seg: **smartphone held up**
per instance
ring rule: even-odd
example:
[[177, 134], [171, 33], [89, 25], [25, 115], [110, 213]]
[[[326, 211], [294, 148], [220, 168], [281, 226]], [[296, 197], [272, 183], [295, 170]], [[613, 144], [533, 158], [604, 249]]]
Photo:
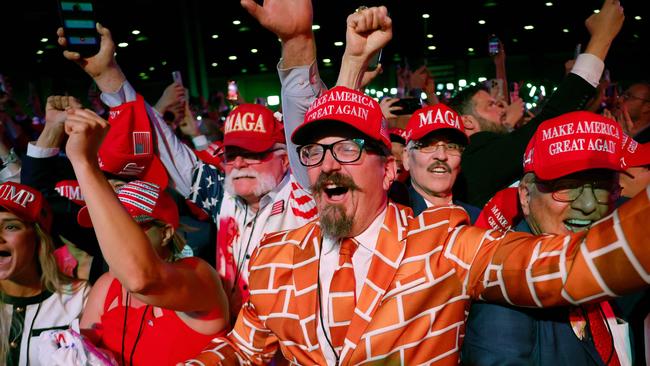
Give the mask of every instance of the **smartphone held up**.
[[499, 38], [495, 35], [493, 34], [489, 37], [488, 42], [488, 47], [489, 55], [492, 56], [496, 56], [500, 51], [500, 42]]
[[58, 0], [59, 13], [61, 24], [64, 30], [67, 43], [67, 50], [78, 53], [83, 57], [89, 57], [94, 55], [99, 51], [100, 43], [100, 37], [96, 30], [95, 8], [93, 1], [88, 0], [76, 1], [70, 1]]

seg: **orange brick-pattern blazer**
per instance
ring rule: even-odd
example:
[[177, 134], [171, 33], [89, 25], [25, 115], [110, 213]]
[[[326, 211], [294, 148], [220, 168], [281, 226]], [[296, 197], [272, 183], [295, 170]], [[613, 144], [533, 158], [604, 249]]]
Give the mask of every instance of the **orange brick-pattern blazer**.
[[[650, 235], [650, 202], [646, 190], [586, 232], [565, 236], [533, 236], [523, 233], [502, 233], [466, 226], [468, 219], [461, 207], [434, 207], [407, 221], [408, 231], [406, 243], [399, 240], [404, 237], [404, 212], [391, 203], [377, 245], [377, 249], [350, 325], [341, 357], [341, 364], [415, 364], [456, 365], [464, 333], [464, 325], [470, 300], [477, 299], [535, 307], [574, 304], [598, 301], [614, 295], [638, 290], [650, 283], [650, 246], [646, 243]], [[189, 364], [260, 364], [268, 361], [278, 346], [290, 362], [303, 365], [326, 364], [317, 338], [318, 312], [317, 286], [320, 233], [318, 223], [311, 223], [301, 228], [269, 236], [254, 257], [250, 275], [251, 299], [240, 313], [234, 329], [227, 337], [214, 339], [210, 347]]]

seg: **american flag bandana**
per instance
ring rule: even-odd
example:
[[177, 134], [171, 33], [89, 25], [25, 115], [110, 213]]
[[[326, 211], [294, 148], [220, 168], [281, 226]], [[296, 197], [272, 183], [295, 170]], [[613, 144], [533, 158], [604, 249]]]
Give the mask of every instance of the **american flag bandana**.
[[280, 200], [280, 201], [275, 202], [272, 207], [270, 215], [271, 216], [282, 213], [284, 210], [284, 200]]
[[151, 144], [151, 137], [150, 132], [133, 132], [133, 155], [139, 155], [150, 154], [152, 153]]

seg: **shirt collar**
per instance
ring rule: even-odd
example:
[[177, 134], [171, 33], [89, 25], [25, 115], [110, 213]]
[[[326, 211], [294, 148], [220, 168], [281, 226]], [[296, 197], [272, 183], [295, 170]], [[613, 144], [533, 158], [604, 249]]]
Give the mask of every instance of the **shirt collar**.
[[[368, 252], [374, 253], [380, 231], [387, 213], [387, 207], [385, 207], [383, 211], [378, 215], [365, 231], [354, 237], [355, 240], [359, 243], [359, 247]], [[323, 241], [323, 252], [326, 254], [338, 248], [338, 241], [335, 240], [329, 237], [325, 237]]]

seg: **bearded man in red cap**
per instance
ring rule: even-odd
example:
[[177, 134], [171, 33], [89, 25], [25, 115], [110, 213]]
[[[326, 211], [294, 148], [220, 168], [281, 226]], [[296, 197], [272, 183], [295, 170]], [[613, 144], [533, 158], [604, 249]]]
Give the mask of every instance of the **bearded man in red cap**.
[[[300, 228], [267, 236], [251, 258], [250, 276], [251, 298], [242, 309], [233, 330], [228, 336], [214, 339], [208, 349], [188, 363], [194, 365], [244, 363], [260, 364], [269, 360], [279, 347], [285, 357], [295, 364], [367, 364], [371, 363], [456, 365], [463, 336], [465, 316], [470, 300], [480, 298], [526, 306], [556, 306], [570, 301], [581, 302], [607, 297], [597, 278], [612, 284], [612, 291], [631, 291], [649, 285], [645, 277], [650, 265], [644, 240], [650, 229], [639, 224], [650, 209], [647, 193], [637, 196], [617, 213], [620, 220], [609, 220], [596, 225], [590, 232], [561, 236], [534, 237], [519, 233], [501, 234], [467, 226], [468, 219], [464, 210], [454, 206], [432, 207], [413, 219], [408, 217], [410, 209], [388, 202], [387, 192], [395, 173], [395, 162], [390, 153], [390, 140], [377, 102], [357, 90], [338, 86], [320, 95], [306, 108], [303, 122], [291, 135], [291, 141], [298, 146], [296, 157], [305, 168], [320, 214], [320, 218]], [[246, 9], [281, 38], [283, 45], [282, 67], [291, 67], [300, 73], [307, 71], [316, 57], [311, 24], [311, 2], [268, 1], [262, 6], [246, 0]], [[347, 18], [348, 32], [342, 72], [352, 71], [345, 79], [356, 86], [371, 56], [387, 43], [392, 33], [391, 21], [384, 7], [360, 9]], [[610, 270], [612, 264], [621, 268], [639, 262], [620, 282]], [[632, 253], [627, 257], [610, 257], [608, 248], [626, 247]], [[608, 266], [591, 268], [586, 263], [595, 257], [606, 259]], [[618, 236], [602, 236], [602, 232], [623, 232]], [[552, 272], [567, 267], [564, 277]], [[530, 279], [526, 274], [531, 270], [536, 277]]]

